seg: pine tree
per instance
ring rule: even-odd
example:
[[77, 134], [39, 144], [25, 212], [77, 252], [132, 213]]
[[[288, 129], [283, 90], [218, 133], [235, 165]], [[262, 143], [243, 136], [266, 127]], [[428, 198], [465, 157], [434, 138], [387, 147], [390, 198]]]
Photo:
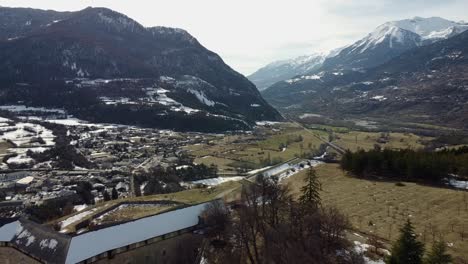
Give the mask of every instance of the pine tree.
[[452, 263], [452, 257], [446, 252], [447, 248], [445, 242], [441, 241], [438, 241], [433, 244], [431, 252], [430, 252], [425, 261], [425, 263], [430, 264], [447, 264]]
[[108, 201], [112, 199], [111, 198], [108, 192], [106, 191], [108, 190], [104, 190], [103, 193], [103, 197], [104, 201]]
[[417, 241], [413, 226], [408, 218], [407, 222], [401, 230], [401, 233], [400, 237], [394, 244], [391, 251], [391, 256], [386, 259], [386, 264], [418, 264], [422, 263], [422, 259], [424, 251], [424, 246], [421, 242]]
[[112, 200], [114, 200], [118, 199], [118, 193], [116, 189], [114, 187], [112, 190]]
[[304, 204], [306, 204], [314, 206], [318, 208], [320, 206], [321, 202], [319, 191], [321, 191], [321, 184], [318, 179], [315, 169], [312, 167], [310, 167], [307, 173], [307, 175], [304, 181], [305, 181], [306, 185], [301, 188], [302, 196], [301, 194], [300, 201]]

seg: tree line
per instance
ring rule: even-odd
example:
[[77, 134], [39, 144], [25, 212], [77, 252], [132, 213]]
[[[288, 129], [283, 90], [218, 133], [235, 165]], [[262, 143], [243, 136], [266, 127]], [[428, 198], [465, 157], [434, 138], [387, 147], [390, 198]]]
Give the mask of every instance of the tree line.
[[439, 183], [452, 174], [461, 177], [468, 177], [468, 147], [465, 147], [453, 150], [446, 150], [433, 152], [429, 151], [405, 149], [406, 150], [394, 150], [386, 149], [382, 150], [378, 147], [368, 151], [360, 150], [356, 152], [346, 151], [342, 158], [341, 163], [342, 169], [349, 171], [358, 176], [364, 177], [373, 176], [385, 177], [397, 179], [422, 181]]

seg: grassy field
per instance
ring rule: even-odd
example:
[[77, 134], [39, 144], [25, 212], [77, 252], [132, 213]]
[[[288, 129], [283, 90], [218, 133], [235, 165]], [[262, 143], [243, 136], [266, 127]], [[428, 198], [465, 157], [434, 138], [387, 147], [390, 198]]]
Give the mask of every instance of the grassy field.
[[13, 144], [10, 143], [6, 141], [0, 141], [0, 157], [2, 157], [6, 155], [8, 151], [9, 148], [13, 147]]
[[[323, 142], [314, 135], [319, 135], [326, 138], [327, 132], [320, 130], [315, 130], [311, 133], [294, 124], [288, 123], [284, 123], [273, 129], [263, 129], [259, 135], [245, 135], [227, 136], [214, 141], [209, 144], [186, 147], [194, 157], [196, 163], [202, 163], [208, 165], [214, 164], [218, 166], [221, 172], [234, 171], [236, 167], [243, 166], [248, 167], [248, 169], [258, 169], [265, 165], [263, 161], [270, 159], [277, 162], [291, 159], [304, 153], [308, 153], [319, 148]], [[285, 145], [285, 150], [279, 147]]]
[[120, 208], [117, 210], [110, 212], [103, 217], [99, 222], [102, 224], [108, 223], [112, 223], [118, 221], [123, 221], [137, 219], [148, 216], [160, 213], [173, 208], [172, 206], [140, 206], [138, 207], [130, 207]]
[[424, 137], [409, 133], [389, 133], [388, 142], [384, 144], [380, 144], [376, 141], [381, 137], [381, 133], [369, 132], [352, 131], [347, 133], [335, 133], [336, 138], [333, 142], [338, 145], [345, 149], [350, 149], [351, 151], [355, 151], [360, 148], [361, 149], [368, 150], [374, 148], [374, 145], [377, 144], [383, 148], [398, 149], [405, 149], [409, 148], [414, 149], [419, 149], [424, 147], [423, 143], [432, 139], [428, 137]]
[[[322, 196], [323, 204], [336, 207], [349, 216], [354, 228], [363, 233], [375, 233], [384, 240], [393, 241], [397, 238], [401, 226], [409, 217], [414, 224], [420, 239], [426, 243], [426, 248], [429, 248], [433, 240], [442, 237], [449, 245], [449, 250], [453, 255], [468, 260], [468, 192], [449, 189], [425, 186], [413, 183], [404, 183], [404, 186], [398, 186], [393, 182], [369, 181], [348, 176], [335, 164], [325, 164], [317, 167], [316, 170], [323, 187]], [[305, 172], [301, 172], [285, 180], [285, 184], [289, 184], [293, 193], [297, 196], [303, 183]]]

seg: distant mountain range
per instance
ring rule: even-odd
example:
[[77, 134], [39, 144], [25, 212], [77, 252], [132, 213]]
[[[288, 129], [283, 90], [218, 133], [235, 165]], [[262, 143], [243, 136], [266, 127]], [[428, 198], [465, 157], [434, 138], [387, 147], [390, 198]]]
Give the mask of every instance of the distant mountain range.
[[409, 122], [422, 122], [468, 128], [468, 63], [467, 59], [468, 53], [468, 25], [437, 18], [413, 18], [415, 19], [385, 23], [364, 38], [343, 49], [335, 56], [326, 58], [322, 64], [315, 69], [275, 83], [262, 92], [263, 96], [281, 111], [298, 116], [317, 115], [336, 119], [375, 118], [391, 119]]
[[[0, 78], [1, 90], [0, 102], [4, 104], [25, 103], [32, 105], [60, 107], [77, 116], [91, 120], [186, 130], [214, 131], [248, 129], [258, 120], [281, 120], [279, 113], [267, 103], [249, 80], [226, 65], [219, 56], [203, 47], [193, 36], [181, 29], [161, 27], [147, 28], [123, 14], [104, 8], [89, 8], [75, 12], [60, 12], [18, 8], [0, 8]], [[66, 94], [81, 94], [78, 100], [76, 96], [67, 100]]]
[[378, 27], [372, 32], [362, 39], [352, 44], [332, 51], [328, 53], [314, 54], [293, 59], [273, 62], [255, 72], [248, 77], [257, 87], [261, 92], [277, 82], [290, 79], [297, 76], [306, 75], [319, 72], [325, 70], [361, 70], [378, 66], [410, 49], [429, 44], [454, 36], [463, 32], [468, 29], [468, 24], [463, 22], [455, 22], [438, 17], [426, 18], [415, 17], [415, 18], [398, 21], [388, 22]]

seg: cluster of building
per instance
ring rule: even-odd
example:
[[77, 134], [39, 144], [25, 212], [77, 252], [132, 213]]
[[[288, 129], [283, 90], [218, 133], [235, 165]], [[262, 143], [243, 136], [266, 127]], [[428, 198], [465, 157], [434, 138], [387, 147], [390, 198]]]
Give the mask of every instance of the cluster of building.
[[92, 188], [91, 192], [97, 201], [104, 199], [104, 191], [110, 194], [116, 189], [119, 197], [127, 197], [133, 193], [132, 175], [137, 172], [147, 172], [156, 166], [168, 167], [177, 166], [184, 162], [184, 146], [207, 142], [214, 136], [197, 133], [180, 133], [167, 130], [150, 129], [126, 126], [87, 123], [76, 119], [62, 119], [48, 120], [48, 122], [64, 125], [67, 129], [67, 137], [78, 155], [85, 158], [89, 167], [73, 163], [74, 168], [69, 170], [54, 168], [53, 161], [36, 161], [29, 157], [32, 161], [20, 169], [4, 168], [0, 172], [0, 216], [16, 216], [26, 207], [41, 204], [48, 201], [69, 202], [76, 205], [84, 202], [77, 193], [78, 183], [87, 182], [91, 184]]

